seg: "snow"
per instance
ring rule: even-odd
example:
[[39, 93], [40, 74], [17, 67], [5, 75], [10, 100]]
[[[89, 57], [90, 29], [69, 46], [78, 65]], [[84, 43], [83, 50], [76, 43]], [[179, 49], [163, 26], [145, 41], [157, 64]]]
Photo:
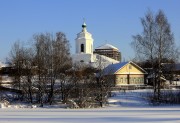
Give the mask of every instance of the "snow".
[[180, 106], [176, 105], [177, 106], [153, 106], [148, 104], [146, 100], [143, 95], [147, 94], [147, 90], [140, 90], [136, 91], [114, 92], [114, 96], [110, 98], [109, 99], [109, 106], [103, 108], [85, 109], [68, 109], [56, 107], [52, 107], [38, 108], [39, 107], [33, 108], [12, 108], [14, 107], [6, 108], [1, 108], [0, 111], [0, 123], [55, 123], [108, 123], [180, 123]]
[[95, 62], [90, 64], [92, 65], [92, 66], [96, 68], [98, 67], [99, 63], [101, 63], [101, 64], [104, 68], [111, 64], [115, 64], [120, 62], [116, 60], [106, 56], [97, 54], [92, 55], [94, 56]]
[[144, 106], [148, 107], [150, 106], [146, 99], [144, 98], [147, 94], [147, 90], [143, 91], [133, 90], [129, 90], [131, 91], [114, 92], [113, 94], [115, 95], [108, 100], [110, 108], [111, 106], [114, 107], [120, 107], [118, 106], [123, 107], [146, 107]]
[[143, 123], [147, 122], [148, 123], [157, 123], [155, 122], [162, 123], [176, 123], [180, 122], [180, 118], [179, 116], [180, 112], [180, 108], [178, 107], [169, 107], [163, 108], [165, 107], [145, 108], [137, 108], [128, 107], [114, 108], [110, 107], [112, 108], [91, 109], [1, 109], [0, 112], [0, 122], [3, 123], [37, 123], [35, 122], [42, 123], [58, 123], [56, 122], [63, 123], [130, 123], [128, 122], [138, 123], [142, 122]]
[[99, 47], [95, 48], [98, 49], [114, 49], [118, 50], [119, 49], [114, 46], [110, 44], [106, 44], [104, 45], [103, 45]]

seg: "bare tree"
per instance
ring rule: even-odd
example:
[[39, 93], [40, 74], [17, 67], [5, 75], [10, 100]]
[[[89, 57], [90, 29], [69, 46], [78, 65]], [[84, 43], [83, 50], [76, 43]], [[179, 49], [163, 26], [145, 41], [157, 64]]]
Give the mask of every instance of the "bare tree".
[[155, 77], [154, 84], [154, 96], [157, 96], [158, 101], [160, 98], [160, 94], [162, 71], [162, 67], [163, 59], [174, 59], [175, 51], [174, 37], [171, 31], [170, 25], [165, 15], [162, 10], [159, 10], [157, 14], [155, 15], [150, 11], [148, 11], [144, 18], [141, 18], [141, 22], [143, 27], [143, 31], [142, 34], [140, 34], [133, 36], [133, 40], [132, 45], [135, 50], [137, 55], [145, 60], [151, 61], [150, 62], [153, 69], [153, 73]]
[[49, 91], [48, 88], [50, 82], [50, 84], [53, 83], [55, 81], [52, 76], [53, 76], [53, 68], [52, 70], [53, 64], [53, 56], [52, 58], [53, 50], [52, 45], [53, 39], [51, 34], [49, 33], [42, 34], [44, 33], [40, 34], [38, 34], [34, 35], [34, 42], [35, 40], [34, 48], [36, 52], [36, 55], [34, 60], [36, 68], [37, 68], [37, 76], [38, 76], [36, 81], [36, 85], [38, 89], [37, 98], [38, 96], [38, 101], [41, 105], [42, 107], [44, 102], [47, 102], [48, 98]]
[[162, 73], [162, 68], [163, 58], [168, 58], [168, 59], [170, 58], [171, 60], [172, 51], [173, 53], [173, 48], [175, 47], [174, 44], [174, 38], [172, 32], [171, 34], [170, 25], [166, 17], [162, 11], [159, 11], [157, 15], [156, 14], [155, 23], [156, 21], [155, 26], [156, 26], [155, 33], [155, 50], [157, 54], [156, 56], [158, 60], [158, 81], [157, 79], [158, 83], [157, 87], [158, 89], [158, 97], [157, 97], [159, 101], [160, 95], [160, 88]]
[[[33, 56], [33, 52], [30, 48], [25, 46], [22, 42], [16, 41], [18, 42], [15, 42], [10, 53], [10, 58], [13, 65], [13, 73], [12, 73], [14, 77], [14, 88], [21, 90], [23, 92], [24, 98], [29, 97], [27, 98], [32, 104], [32, 77], [33, 75], [31, 69], [32, 71], [32, 60], [34, 59]], [[26, 96], [27, 95], [29, 96]]]
[[95, 76], [96, 71], [97, 70], [89, 66], [82, 63], [77, 63], [75, 64], [74, 64], [72, 69], [68, 70], [66, 74], [70, 77], [69, 78], [68, 83], [66, 83], [65, 90], [67, 90], [66, 93], [65, 97], [67, 102], [71, 102], [73, 105], [73, 107], [79, 108], [96, 107], [97, 105], [97, 97], [99, 93], [99, 91], [96, 80], [96, 74]]
[[143, 33], [141, 34], [139, 34], [135, 36], [133, 36], [134, 42], [133, 40], [132, 45], [136, 52], [136, 54], [139, 58], [143, 60], [146, 59], [151, 60], [151, 63], [153, 67], [153, 62], [152, 62], [154, 58], [154, 52], [155, 54], [154, 47], [154, 29], [155, 27], [154, 22], [155, 24], [154, 19], [154, 17], [152, 12], [148, 11], [144, 18], [141, 18], [141, 23], [143, 27]]
[[[152, 68], [153, 68], [151, 72], [151, 74], [155, 75], [153, 74], [157, 73], [154, 71], [156, 71], [155, 67], [154, 62], [156, 56], [154, 55], [155, 53], [155, 46], [154, 41], [155, 37], [154, 33], [155, 27], [155, 21], [153, 13], [149, 10], [148, 11], [143, 19], [142, 17], [141, 19], [141, 23], [143, 27], [143, 33], [141, 34], [139, 34], [135, 36], [133, 36], [134, 41], [131, 44], [135, 50], [136, 52], [137, 57], [141, 58], [140, 59], [140, 60], [146, 60], [150, 62]], [[154, 91], [154, 95], [156, 92], [156, 83], [157, 83], [155, 79], [153, 78]]]
[[32, 49], [30, 48], [29, 48], [24, 51], [25, 53], [23, 65], [23, 76], [21, 77], [22, 89], [22, 90], [26, 96], [25, 95], [25, 99], [27, 96], [28, 101], [31, 103], [33, 103], [34, 86], [34, 82], [33, 84], [35, 74], [34, 69], [34, 64], [33, 66], [34, 59], [34, 55], [35, 55]]
[[[72, 64], [71, 66], [72, 63], [70, 55], [70, 45], [68, 40], [67, 39], [65, 34], [61, 32], [57, 32], [56, 34], [56, 38], [53, 43], [53, 54], [52, 59], [53, 57], [53, 63], [52, 61], [53, 65], [52, 67], [53, 72], [53, 76], [54, 78], [59, 80], [61, 82], [59, 83], [61, 86], [61, 93], [62, 101], [64, 97], [63, 96], [63, 92], [64, 94], [63, 89], [64, 91], [63, 86], [64, 88], [63, 84], [65, 81], [65, 75], [64, 77], [65, 71], [70, 68], [71, 68]], [[51, 87], [49, 99], [50, 103], [52, 102], [53, 95], [54, 91], [53, 87], [54, 83], [51, 83]]]
[[2, 76], [0, 74], [0, 87], [2, 83]]
[[[65, 78], [60, 75], [65, 74], [65, 71], [71, 67], [71, 63], [70, 50], [69, 51], [70, 46], [65, 34], [61, 32], [57, 32], [55, 36], [53, 34], [47, 33], [35, 34], [33, 37], [33, 44], [27, 47], [22, 43], [18, 41], [13, 45], [10, 56], [12, 61], [14, 70], [13, 74], [15, 82], [14, 87], [18, 89], [23, 91], [26, 99], [30, 101], [32, 103], [34, 99], [33, 95], [37, 96], [37, 102], [41, 104], [42, 107], [44, 102], [48, 102], [52, 104], [54, 97], [55, 91], [58, 89], [57, 84], [62, 85], [59, 83], [62, 82], [64, 82]], [[59, 80], [60, 82], [55, 84], [56, 80]]]
[[16, 41], [12, 47], [12, 49], [10, 53], [10, 58], [16, 72], [13, 73], [14, 79], [14, 87], [20, 90], [21, 90], [21, 76], [23, 76], [23, 71], [21, 70], [23, 70], [24, 54], [24, 50], [23, 43], [19, 41]]
[[[65, 81], [64, 80], [61, 75], [64, 74], [67, 69], [71, 67], [71, 62], [69, 46], [69, 42], [67, 39], [65, 34], [61, 32], [57, 32], [55, 36], [49, 33], [37, 35], [36, 34], [34, 40], [35, 38], [36, 57], [36, 64], [38, 69], [39, 81], [39, 92], [41, 91], [40, 87], [43, 82], [40, 82], [41, 80], [45, 81], [44, 87], [49, 87], [44, 90], [45, 89], [43, 89], [47, 96], [47, 103], [48, 101], [51, 105], [52, 104], [54, 96], [55, 89], [57, 89], [57, 85], [59, 84], [54, 82], [57, 80], [58, 80], [61, 82]], [[62, 85], [61, 88], [63, 87]]]

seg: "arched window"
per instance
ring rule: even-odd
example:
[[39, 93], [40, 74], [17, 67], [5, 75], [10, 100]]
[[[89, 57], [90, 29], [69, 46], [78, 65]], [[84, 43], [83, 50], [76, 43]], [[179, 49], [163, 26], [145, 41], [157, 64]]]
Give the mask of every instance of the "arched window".
[[81, 52], [84, 52], [84, 44], [81, 44]]

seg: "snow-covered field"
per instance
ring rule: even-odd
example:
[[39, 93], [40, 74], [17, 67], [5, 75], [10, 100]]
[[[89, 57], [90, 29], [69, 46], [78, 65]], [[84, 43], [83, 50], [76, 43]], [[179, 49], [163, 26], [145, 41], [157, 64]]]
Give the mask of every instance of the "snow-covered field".
[[159, 107], [152, 108], [148, 107], [148, 108], [120, 107], [122, 108], [113, 108], [93, 109], [1, 109], [0, 112], [0, 123], [58, 123], [109, 123], [129, 123], [127, 122], [142, 123], [180, 123], [180, 108], [178, 107], [170, 107], [162, 108], [164, 107], [159, 108]]
[[116, 92], [115, 96], [109, 99], [109, 101], [110, 105], [108, 107], [93, 109], [73, 109], [53, 108], [4, 108], [0, 109], [0, 123], [127, 123], [131, 122], [136, 123], [180, 123], [180, 106], [150, 106], [145, 99], [141, 97], [142, 92], [132, 92], [120, 93]]

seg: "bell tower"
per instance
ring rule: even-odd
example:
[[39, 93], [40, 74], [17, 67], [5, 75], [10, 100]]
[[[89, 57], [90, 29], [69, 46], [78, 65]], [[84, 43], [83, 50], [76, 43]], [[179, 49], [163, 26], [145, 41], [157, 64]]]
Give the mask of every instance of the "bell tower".
[[81, 32], [77, 34], [76, 43], [76, 54], [83, 54], [81, 53], [88, 54], [93, 54], [93, 39], [91, 34], [87, 31], [86, 26], [87, 28], [85, 21], [82, 26], [82, 30]]

